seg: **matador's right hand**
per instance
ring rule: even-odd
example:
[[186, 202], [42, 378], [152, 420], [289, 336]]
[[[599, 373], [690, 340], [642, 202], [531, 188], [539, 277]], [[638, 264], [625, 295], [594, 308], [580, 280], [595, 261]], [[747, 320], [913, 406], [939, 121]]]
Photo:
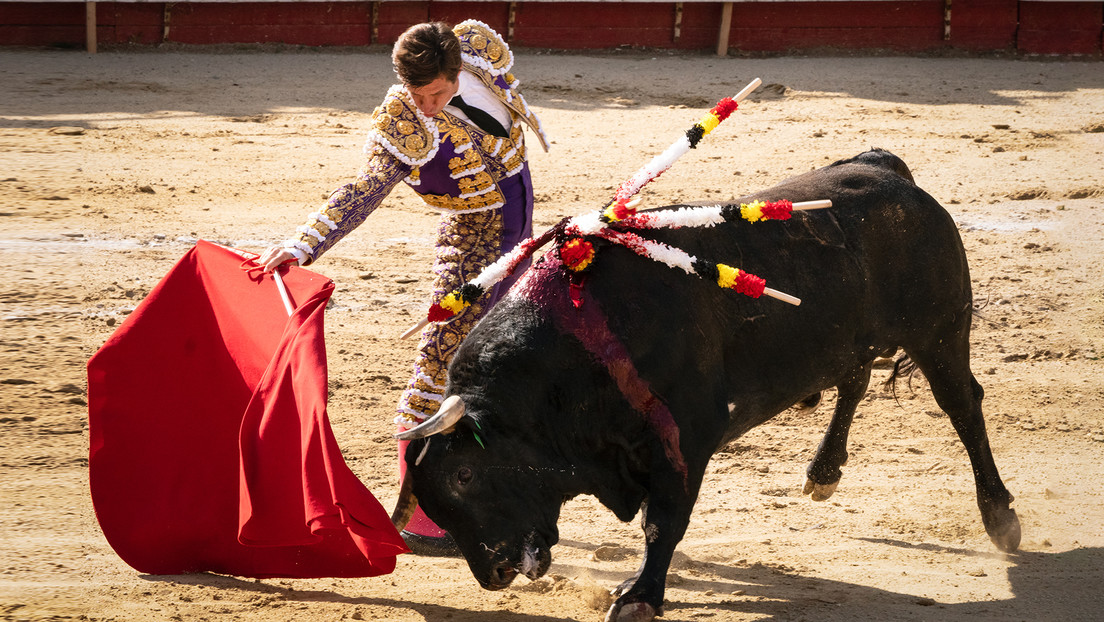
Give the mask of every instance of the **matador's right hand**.
[[299, 260], [295, 255], [285, 248], [281, 246], [274, 246], [267, 249], [257, 260], [258, 265], [261, 265], [266, 273], [271, 272], [278, 267], [286, 264], [293, 265], [299, 265]]

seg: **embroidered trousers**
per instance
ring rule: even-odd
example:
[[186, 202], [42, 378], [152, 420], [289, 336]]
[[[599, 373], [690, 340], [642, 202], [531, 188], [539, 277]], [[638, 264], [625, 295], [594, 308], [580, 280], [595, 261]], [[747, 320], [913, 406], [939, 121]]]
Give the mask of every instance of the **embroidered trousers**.
[[[527, 163], [521, 172], [498, 183], [505, 197], [505, 206], [496, 209], [465, 214], [446, 215], [441, 221], [436, 242], [434, 301], [439, 299], [477, 276], [482, 270], [532, 234], [533, 191]], [[422, 332], [412, 376], [399, 402], [397, 423], [408, 428], [435, 413], [442, 402], [447, 378], [447, 367], [459, 345], [471, 329], [505, 293], [527, 267], [526, 263], [517, 268], [514, 274], [501, 282], [447, 323], [431, 324]]]

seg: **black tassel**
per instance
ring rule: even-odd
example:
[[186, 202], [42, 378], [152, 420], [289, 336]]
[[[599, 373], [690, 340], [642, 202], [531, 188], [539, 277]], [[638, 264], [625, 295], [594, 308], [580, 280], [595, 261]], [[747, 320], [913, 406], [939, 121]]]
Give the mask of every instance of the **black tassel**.
[[716, 265], [712, 262], [699, 258], [695, 258], [692, 265], [695, 271], [701, 278], [714, 282], [718, 281], [720, 275]]
[[467, 283], [459, 289], [459, 297], [461, 301], [470, 304], [482, 297], [484, 293], [484, 289], [477, 285], [471, 283]]
[[696, 146], [705, 135], [705, 129], [699, 124], [695, 124], [693, 127], [686, 131], [686, 136], [688, 139], [691, 148], [696, 148]]

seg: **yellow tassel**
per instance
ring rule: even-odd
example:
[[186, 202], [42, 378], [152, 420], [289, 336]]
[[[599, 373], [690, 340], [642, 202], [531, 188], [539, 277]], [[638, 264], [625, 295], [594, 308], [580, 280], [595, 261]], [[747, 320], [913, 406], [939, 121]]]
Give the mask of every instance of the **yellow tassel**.
[[720, 124], [720, 120], [715, 114], [709, 114], [703, 117], [699, 123], [702, 127], [704, 131], [704, 134], [708, 134]]
[[724, 288], [732, 288], [735, 284], [737, 279], [741, 272], [739, 269], [723, 264], [717, 264], [719, 276], [717, 281], [718, 285]]
[[584, 270], [591, 264], [591, 259], [585, 259], [572, 266], [569, 266], [570, 269], [577, 272]]
[[616, 222], [622, 220], [615, 214], [615, 209], [618, 205], [616, 201], [614, 201], [605, 209], [603, 213], [607, 221], [612, 222]]
[[467, 305], [458, 298], [455, 293], [449, 293], [441, 299], [439, 305], [443, 308], [455, 314], [457, 314], [463, 310]]
[[765, 219], [762, 210], [766, 203], [762, 201], [754, 201], [749, 204], [741, 204], [741, 217], [753, 223]]

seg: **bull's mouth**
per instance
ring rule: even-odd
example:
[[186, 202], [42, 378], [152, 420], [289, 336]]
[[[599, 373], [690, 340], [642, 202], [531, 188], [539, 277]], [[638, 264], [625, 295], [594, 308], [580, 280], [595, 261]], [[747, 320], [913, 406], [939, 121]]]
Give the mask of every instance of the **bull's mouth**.
[[547, 572], [551, 564], [551, 554], [548, 546], [539, 546], [530, 541], [522, 550], [518, 560], [510, 557], [503, 557], [493, 561], [485, 577], [477, 578], [484, 589], [493, 590], [503, 589], [510, 585], [519, 574], [523, 574], [530, 580], [537, 580]]
[[532, 581], [537, 580], [546, 573], [550, 566], [551, 562], [551, 557], [550, 548], [546, 545], [534, 543], [536, 537], [531, 537], [526, 547], [524, 548], [520, 565], [518, 567], [518, 571]]

